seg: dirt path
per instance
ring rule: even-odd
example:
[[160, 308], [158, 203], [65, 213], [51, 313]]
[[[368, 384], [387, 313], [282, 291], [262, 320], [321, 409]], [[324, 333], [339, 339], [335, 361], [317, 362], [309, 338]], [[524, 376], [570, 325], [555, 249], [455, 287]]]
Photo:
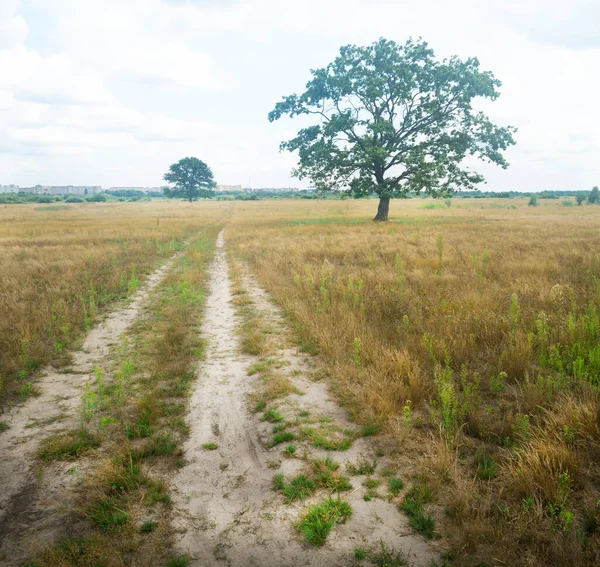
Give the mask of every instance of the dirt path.
[[73, 363], [67, 372], [46, 368], [36, 386], [41, 394], [9, 410], [2, 417], [10, 429], [0, 434], [0, 559], [0, 565], [18, 565], [28, 554], [28, 550], [55, 540], [58, 535], [65, 535], [65, 519], [75, 499], [75, 485], [83, 472], [67, 462], [52, 463], [42, 469], [35, 456], [41, 440], [52, 434], [76, 428], [81, 419], [79, 414], [85, 383], [93, 378], [94, 368], [108, 355], [110, 346], [115, 344], [137, 316], [149, 294], [172, 267], [178, 255], [151, 274], [127, 304], [113, 311], [106, 319], [91, 330], [79, 351], [73, 354]]
[[[268, 449], [268, 442], [272, 437], [272, 425], [259, 419], [260, 415], [252, 412], [248, 397], [263, 381], [259, 374], [249, 377], [247, 370], [258, 359], [241, 353], [237, 331], [241, 322], [234, 308], [222, 233], [220, 234], [212, 270], [210, 288], [202, 321], [202, 332], [208, 343], [206, 359], [199, 364], [199, 376], [192, 396], [189, 420], [191, 434], [186, 446], [187, 465], [179, 472], [174, 482], [175, 526], [177, 531], [176, 552], [192, 556], [192, 565], [244, 567], [274, 565], [282, 567], [355, 565], [353, 549], [385, 543], [387, 547], [406, 553], [413, 565], [427, 565], [435, 556], [426, 541], [412, 532], [396, 504], [380, 497], [365, 502], [361, 476], [352, 478], [353, 490], [342, 497], [352, 505], [353, 515], [347, 523], [335, 526], [323, 547], [313, 548], [303, 543], [294, 526], [307, 503], [316, 502], [324, 493], [288, 505], [273, 488], [274, 473], [294, 474], [307, 465], [307, 459], [328, 455], [305, 441], [300, 441], [303, 458], [283, 458], [282, 444]], [[301, 393], [293, 393], [274, 404], [287, 420], [298, 422], [298, 415], [320, 416], [321, 421], [335, 422], [338, 427], [347, 431], [356, 428], [330, 397], [326, 385], [309, 379], [315, 369], [311, 359], [286, 347], [284, 320], [266, 294], [248, 275], [244, 277], [251, 298], [276, 337], [281, 337], [281, 347], [277, 355], [287, 376]], [[365, 439], [357, 439], [348, 451], [328, 454], [338, 462], [354, 461], [361, 456], [373, 456], [373, 451]], [[205, 443], [218, 444], [216, 451], [203, 448]]]

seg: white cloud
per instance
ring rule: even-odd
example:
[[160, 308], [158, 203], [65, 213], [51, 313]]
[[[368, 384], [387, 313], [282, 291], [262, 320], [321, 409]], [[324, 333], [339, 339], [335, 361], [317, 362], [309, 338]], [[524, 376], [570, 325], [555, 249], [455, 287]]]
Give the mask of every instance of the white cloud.
[[104, 0], [100, 2], [82, 2], [78, 0], [55, 0], [52, 5], [58, 16], [59, 28], [58, 41], [61, 46], [79, 60], [101, 71], [105, 75], [133, 81], [215, 89], [222, 87], [211, 56], [207, 53], [190, 47], [180, 39], [177, 28], [172, 25], [169, 16], [170, 8], [158, 0]]
[[114, 102], [114, 98], [103, 82], [100, 76], [74, 63], [70, 58], [63, 54], [42, 57], [35, 52], [27, 49], [22, 44], [12, 48], [0, 50], [0, 89], [11, 92], [14, 98], [26, 101], [33, 101], [51, 104], [108, 104]]
[[0, 3], [0, 49], [9, 48], [22, 42], [27, 36], [29, 29], [25, 19], [17, 13], [21, 4], [20, 0], [2, 0]]
[[535, 41], [578, 49], [600, 47], [600, 3], [596, 0], [572, 0], [568, 1], [556, 0], [529, 0], [525, 2], [518, 0], [508, 0], [498, 4], [497, 8], [511, 24]]
[[512, 166], [506, 171], [484, 167], [491, 189], [581, 187], [597, 184], [600, 173], [600, 113], [596, 101], [600, 78], [594, 71], [600, 67], [600, 3], [595, 0], [508, 0], [500, 3], [475, 0], [421, 0], [306, 0], [293, 8], [274, 0], [28, 0], [26, 12], [17, 0], [0, 0], [0, 170], [7, 182], [18, 181], [17, 171], [32, 177], [39, 170], [38, 182], [97, 182], [107, 184], [158, 184], [167, 165], [185, 155], [196, 155], [211, 164], [219, 181], [246, 183], [250, 174], [254, 184], [288, 185], [295, 157], [278, 151], [279, 142], [290, 137], [300, 126], [300, 120], [267, 122], [266, 113], [279, 97], [302, 89], [311, 68], [325, 66], [345, 43], [367, 43], [384, 36], [402, 43], [410, 36], [423, 36], [440, 56], [479, 56], [483, 68], [492, 70], [503, 82], [499, 101], [481, 106], [498, 123], [518, 126], [517, 145], [507, 153]]

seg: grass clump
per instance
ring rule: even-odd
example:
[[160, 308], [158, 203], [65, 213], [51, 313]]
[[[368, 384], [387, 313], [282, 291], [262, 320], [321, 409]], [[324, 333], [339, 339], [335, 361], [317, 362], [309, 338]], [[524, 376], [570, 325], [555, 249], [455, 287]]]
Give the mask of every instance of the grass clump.
[[267, 421], [272, 423], [279, 422], [283, 421], [284, 419], [283, 415], [280, 412], [273, 408], [269, 408], [268, 410], [264, 412], [263, 416], [261, 417], [261, 421]]
[[312, 427], [303, 427], [302, 432], [312, 443], [315, 448], [323, 449], [327, 451], [345, 451], [352, 445], [353, 439], [348, 436], [340, 437], [336, 434], [337, 432], [330, 428], [324, 428], [316, 429]]
[[140, 532], [144, 533], [148, 533], [152, 532], [156, 528], [157, 524], [155, 521], [151, 520], [146, 520], [148, 521], [144, 521], [140, 527]]
[[269, 445], [271, 448], [279, 444], [292, 441], [295, 437], [293, 432], [283, 430], [285, 431], [279, 431], [275, 433]]
[[430, 489], [424, 484], [420, 484], [412, 487], [409, 492], [405, 495], [404, 499], [400, 505], [400, 507], [410, 519], [410, 525], [425, 537], [429, 539], [440, 537], [435, 531], [435, 523], [432, 517], [424, 511], [424, 504], [430, 501], [432, 497]]
[[389, 483], [389, 491], [393, 496], [397, 496], [404, 487], [404, 482], [400, 479], [396, 477], [389, 477], [388, 481]]
[[489, 455], [485, 450], [479, 449], [475, 455], [475, 465], [477, 472], [477, 476], [482, 480], [492, 480], [496, 475], [496, 463]]
[[99, 528], [105, 531], [109, 531], [114, 529], [127, 523], [129, 519], [129, 515], [127, 511], [122, 508], [123, 504], [123, 500], [116, 496], [104, 496], [96, 501], [94, 505], [90, 510], [90, 518], [97, 524]]
[[352, 509], [350, 504], [338, 498], [336, 499], [330, 497], [323, 500], [319, 503], [309, 507], [297, 525], [298, 530], [304, 537], [306, 543], [315, 547], [322, 546], [325, 542], [333, 526], [337, 523], [344, 523], [352, 514]]
[[297, 446], [294, 444], [289, 444], [284, 450], [284, 454], [291, 457], [295, 455], [296, 454]]
[[346, 469], [348, 473], [355, 476], [364, 475], [374, 475], [377, 466], [377, 462], [376, 458], [371, 461], [363, 458], [355, 463], [346, 462]]
[[218, 444], [214, 442], [208, 442], [203, 444], [202, 443], [202, 448], [206, 450], [210, 450], [210, 451], [218, 449]]
[[165, 567], [187, 567], [190, 565], [192, 558], [188, 555], [180, 555], [176, 556], [171, 556], [167, 562]]
[[291, 502], [295, 500], [304, 499], [311, 495], [316, 489], [315, 481], [303, 474], [301, 474], [293, 478], [288, 482], [286, 482], [283, 474], [276, 474], [273, 480], [273, 485], [275, 489], [283, 494], [287, 502]]
[[[406, 554], [387, 549], [384, 543], [381, 541], [379, 547], [367, 550], [359, 548], [355, 548], [355, 558], [358, 560], [368, 559], [369, 562], [377, 567], [404, 567], [410, 565]], [[359, 552], [357, 556], [357, 551]]]
[[56, 460], [72, 460], [91, 450], [100, 446], [100, 441], [99, 437], [91, 433], [86, 428], [82, 428], [71, 432], [51, 436], [43, 441], [38, 451], [38, 458], [45, 462]]

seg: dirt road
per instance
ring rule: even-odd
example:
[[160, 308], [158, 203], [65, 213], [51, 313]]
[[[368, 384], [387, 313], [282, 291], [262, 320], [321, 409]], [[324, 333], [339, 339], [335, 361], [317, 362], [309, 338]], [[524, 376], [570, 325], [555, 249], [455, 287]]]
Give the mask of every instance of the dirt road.
[[[205, 360], [199, 362], [199, 376], [193, 392], [188, 420], [192, 432], [186, 444], [187, 464], [174, 479], [175, 527], [177, 531], [176, 552], [192, 556], [192, 565], [200, 566], [263, 567], [269, 565], [281, 567], [354, 565], [354, 548], [376, 546], [383, 541], [388, 549], [404, 552], [413, 565], [427, 565], [435, 555], [427, 542], [412, 531], [395, 503], [384, 497], [365, 500], [364, 476], [352, 476], [353, 490], [343, 495], [353, 508], [353, 515], [346, 523], [335, 525], [324, 546], [316, 548], [304, 544], [295, 527], [306, 505], [315, 502], [327, 493], [322, 492], [289, 505], [273, 488], [274, 473], [291, 475], [306, 467], [310, 459], [329, 455], [343, 466], [362, 457], [374, 457], [369, 441], [358, 437], [347, 451], [329, 453], [313, 447], [308, 439], [296, 441], [298, 458], [284, 458], [281, 445], [268, 448], [273, 426], [253, 412], [248, 397], [263, 382], [260, 374], [248, 377], [248, 368], [258, 360], [241, 352], [238, 330], [241, 320], [232, 301], [232, 293], [222, 232], [219, 237], [202, 324], [202, 332], [208, 344]], [[250, 297], [268, 325], [273, 336], [281, 338], [276, 360], [297, 391], [273, 404], [287, 421], [298, 423], [298, 416], [310, 416], [331, 429], [352, 433], [356, 427], [330, 397], [326, 385], [311, 379], [315, 369], [313, 360], [289, 348], [284, 320], [265, 292], [247, 274], [244, 279]], [[218, 447], [212, 451], [202, 446], [211, 442]]]
[[94, 368], [107, 356], [111, 345], [118, 343], [120, 337], [139, 314], [149, 294], [159, 283], [175, 262], [176, 256], [151, 274], [127, 304], [115, 310], [102, 322], [92, 329], [85, 339], [80, 350], [74, 353], [73, 362], [68, 371], [46, 368], [36, 386], [40, 395], [10, 409], [2, 417], [10, 429], [0, 434], [0, 454], [2, 458], [0, 471], [0, 565], [19, 565], [32, 548], [39, 548], [68, 534], [70, 526], [66, 519], [76, 499], [75, 485], [84, 472], [68, 462], [52, 463], [42, 468], [35, 455], [41, 440], [52, 434], [77, 428], [81, 419], [80, 412], [82, 396], [86, 381], [93, 381]]

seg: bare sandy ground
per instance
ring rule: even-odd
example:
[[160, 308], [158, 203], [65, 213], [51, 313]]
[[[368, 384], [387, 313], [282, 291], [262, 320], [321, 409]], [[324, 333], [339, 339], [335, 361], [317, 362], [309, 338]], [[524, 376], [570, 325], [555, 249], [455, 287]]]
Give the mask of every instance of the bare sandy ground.
[[28, 556], [31, 549], [53, 542], [60, 537], [67, 535], [65, 519], [76, 498], [75, 487], [84, 471], [70, 463], [54, 463], [43, 468], [36, 460], [36, 452], [41, 440], [52, 434], [76, 428], [81, 420], [79, 412], [85, 384], [88, 380], [93, 381], [93, 369], [107, 356], [111, 345], [115, 344], [137, 316], [149, 294], [171, 268], [176, 258], [174, 257], [150, 275], [144, 284], [127, 304], [113, 311], [106, 319], [91, 330], [79, 351], [75, 353], [68, 374], [50, 367], [45, 369], [36, 385], [41, 395], [29, 399], [23, 404], [13, 407], [1, 417], [10, 427], [0, 435], [0, 565], [9, 566], [18, 565]]
[[[394, 503], [378, 498], [368, 502], [364, 500], [363, 476], [351, 480], [356, 489], [343, 497], [353, 506], [353, 517], [345, 524], [335, 526], [322, 548], [309, 547], [302, 542], [294, 526], [306, 504], [320, 499], [318, 495], [306, 502], [289, 505], [272, 488], [273, 474], [280, 472], [289, 475], [297, 472], [305, 463], [300, 459], [283, 459], [282, 447], [266, 448], [272, 425], [259, 421], [259, 415], [252, 413], [247, 397], [261, 382], [260, 376], [247, 377], [247, 369], [256, 359], [241, 353], [237, 331], [240, 321], [233, 306], [222, 232], [211, 273], [210, 290], [202, 322], [202, 332], [208, 343], [206, 359], [199, 364], [199, 377], [194, 388], [188, 422], [192, 431], [185, 448], [188, 463], [177, 475], [174, 482], [176, 549], [178, 553], [191, 555], [194, 566], [263, 567], [337, 566], [356, 565], [353, 554], [354, 547], [368, 547], [384, 542], [387, 547], [406, 553], [413, 565], [427, 565], [436, 555], [428, 543], [409, 528], [408, 522]], [[278, 357], [287, 363], [286, 372], [302, 394], [292, 394], [276, 405], [286, 418], [303, 410], [330, 417], [345, 428], [357, 428], [331, 398], [325, 384], [310, 380], [315, 364], [310, 358], [286, 348], [284, 320], [268, 296], [250, 277], [246, 276], [247, 287], [251, 297], [277, 335], [283, 337]], [[354, 461], [359, 455], [374, 456], [368, 440], [358, 439], [348, 451], [330, 453], [337, 462]], [[208, 451], [201, 446], [209, 441], [218, 444], [218, 450]], [[311, 456], [322, 456], [327, 453], [306, 447], [302, 450], [311, 450]]]

